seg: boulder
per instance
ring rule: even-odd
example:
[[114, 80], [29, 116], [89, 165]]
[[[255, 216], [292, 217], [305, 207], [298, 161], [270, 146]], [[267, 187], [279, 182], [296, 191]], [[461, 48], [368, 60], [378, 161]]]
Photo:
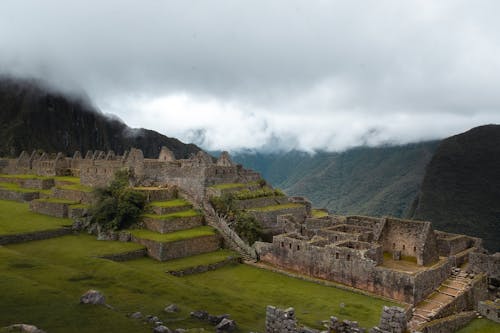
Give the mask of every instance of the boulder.
[[204, 320], [208, 319], [208, 312], [200, 310], [196, 310], [198, 311], [191, 312], [190, 315], [192, 317], [200, 320]]
[[235, 321], [227, 318], [224, 318], [216, 327], [216, 332], [231, 332], [236, 328], [236, 324]]
[[142, 313], [140, 312], [134, 312], [136, 313], [132, 313], [130, 316], [130, 318], [135, 319], [142, 319], [143, 317]]
[[159, 326], [157, 326], [153, 328], [153, 333], [171, 333], [171, 331], [168, 327], [161, 325]]
[[229, 319], [230, 315], [228, 314], [223, 314], [221, 315], [208, 315], [208, 321], [213, 325], [218, 325], [224, 318]]
[[168, 313], [172, 313], [179, 312], [179, 309], [177, 305], [175, 304], [170, 304], [169, 306], [165, 307], [164, 312]]
[[80, 298], [80, 303], [85, 304], [101, 305], [105, 304], [105, 296], [100, 292], [96, 290], [89, 290], [83, 294]]
[[33, 325], [23, 324], [14, 324], [4, 328], [6, 332], [13, 332], [32, 333], [47, 333]]

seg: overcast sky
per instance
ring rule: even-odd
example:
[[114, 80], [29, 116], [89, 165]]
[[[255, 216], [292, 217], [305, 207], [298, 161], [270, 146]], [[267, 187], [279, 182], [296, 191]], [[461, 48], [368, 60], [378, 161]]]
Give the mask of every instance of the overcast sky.
[[115, 114], [131, 126], [150, 128], [185, 141], [192, 141], [208, 149], [237, 150], [243, 148], [267, 149], [340, 150], [359, 145], [395, 144], [445, 137], [482, 124], [500, 122], [500, 1], [421, 0], [277, 1], [209, 1], [111, 0], [103, 1], [44, 1], [0, 0], [0, 72], [41, 78], [67, 90], [84, 91], [102, 112]]

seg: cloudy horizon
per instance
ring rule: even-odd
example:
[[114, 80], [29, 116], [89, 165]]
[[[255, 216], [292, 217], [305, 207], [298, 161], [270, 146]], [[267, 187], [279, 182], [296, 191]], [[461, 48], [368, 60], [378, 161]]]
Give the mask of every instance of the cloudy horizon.
[[500, 23], [496, 18], [500, 5], [497, 1], [267, 1], [105, 1], [7, 1], [0, 2], [0, 73], [41, 79], [60, 89], [73, 92], [84, 92], [102, 112], [115, 114], [130, 126], [148, 128], [186, 142], [193, 142], [208, 150], [266, 149], [271, 150], [338, 151], [361, 145], [401, 144], [447, 137], [480, 125], [500, 122], [500, 33]]

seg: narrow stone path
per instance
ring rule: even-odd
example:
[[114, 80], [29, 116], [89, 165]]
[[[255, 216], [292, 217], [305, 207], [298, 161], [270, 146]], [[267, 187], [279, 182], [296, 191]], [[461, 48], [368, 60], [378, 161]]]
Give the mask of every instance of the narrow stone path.
[[457, 297], [471, 288], [472, 284], [472, 279], [468, 275], [468, 274], [458, 268], [455, 268], [450, 277], [446, 280], [432, 293], [429, 296], [414, 307], [413, 315], [408, 324], [409, 331], [417, 331], [420, 326], [436, 318], [440, 311]]

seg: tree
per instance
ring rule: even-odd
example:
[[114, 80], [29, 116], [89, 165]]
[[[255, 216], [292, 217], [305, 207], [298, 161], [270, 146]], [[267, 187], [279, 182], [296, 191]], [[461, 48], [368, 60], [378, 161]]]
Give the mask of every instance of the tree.
[[133, 190], [129, 185], [129, 174], [128, 170], [121, 170], [116, 172], [113, 181], [107, 187], [95, 189], [95, 195], [96, 199], [95, 203], [90, 210], [92, 217], [91, 222], [97, 224], [105, 230], [117, 230], [124, 229], [138, 222], [145, 209], [146, 203], [146, 198], [141, 192]]

